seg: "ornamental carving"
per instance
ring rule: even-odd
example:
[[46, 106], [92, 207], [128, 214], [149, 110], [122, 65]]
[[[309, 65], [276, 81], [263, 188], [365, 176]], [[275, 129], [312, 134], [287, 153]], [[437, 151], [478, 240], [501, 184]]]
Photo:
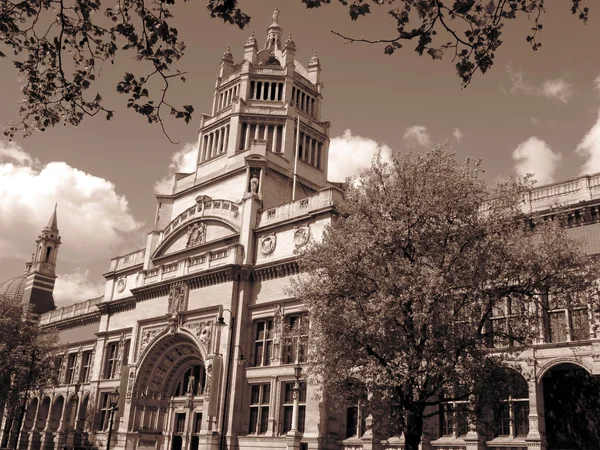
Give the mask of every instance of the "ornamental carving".
[[207, 321], [205, 322], [201, 321], [199, 322], [187, 323], [184, 325], [192, 334], [198, 338], [200, 345], [206, 354], [210, 353], [211, 344], [212, 336], [212, 321]]
[[135, 367], [130, 367], [130, 370], [128, 380], [126, 395], [126, 402], [129, 403], [131, 402], [132, 394], [133, 390], [133, 386], [135, 382]]
[[274, 314], [273, 325], [273, 354], [272, 359], [275, 363], [280, 360], [281, 350], [281, 341], [283, 333], [284, 315], [283, 309], [282, 305], [278, 304], [275, 308]]
[[80, 347], [75, 359], [75, 363], [73, 371], [74, 377], [72, 382], [77, 383], [81, 380], [79, 380], [80, 372], [80, 367], [82, 356], [82, 351], [81, 347]]
[[188, 227], [187, 233], [187, 237], [186, 248], [196, 246], [202, 244], [206, 242], [206, 231], [207, 227], [205, 222], [196, 222]]
[[297, 226], [294, 235], [294, 242], [297, 248], [303, 247], [309, 242], [310, 238], [310, 230], [309, 225]]
[[187, 291], [187, 285], [181, 284], [176, 285], [171, 285], [168, 298], [168, 313], [174, 316], [185, 308], [185, 302]]
[[126, 285], [126, 279], [124, 278], [120, 278], [117, 283], [117, 291], [118, 293], [122, 293], [125, 289]]
[[263, 237], [261, 241], [260, 246], [261, 253], [265, 256], [272, 254], [276, 247], [276, 237], [275, 233], [271, 233], [264, 236]]
[[162, 329], [145, 330], [141, 332], [140, 347], [139, 354], [143, 354], [144, 351], [148, 346], [154, 339], [155, 337], [163, 331], [163, 327]]
[[125, 336], [126, 335], [122, 334], [119, 341], [117, 349], [117, 355], [115, 373], [115, 378], [119, 378], [121, 373], [123, 357], [125, 342]]

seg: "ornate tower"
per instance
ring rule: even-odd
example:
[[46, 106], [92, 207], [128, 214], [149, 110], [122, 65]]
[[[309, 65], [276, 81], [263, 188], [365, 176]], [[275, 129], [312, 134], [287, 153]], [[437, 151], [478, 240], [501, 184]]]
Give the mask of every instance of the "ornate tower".
[[320, 79], [321, 65], [315, 53], [306, 67], [296, 60], [296, 46], [290, 35], [286, 40], [282, 38], [283, 32], [279, 22], [279, 9], [273, 15], [273, 23], [268, 27], [263, 49], [259, 48], [253, 32], [244, 45], [243, 59], [236, 64], [229, 48], [224, 53], [217, 78], [211, 115], [203, 114], [201, 119], [198, 146], [198, 164], [193, 184], [201, 184], [209, 180], [233, 176], [245, 170], [247, 190], [253, 177], [259, 177], [258, 192], [264, 209], [292, 200], [292, 179], [294, 175], [294, 158], [298, 147], [297, 181], [296, 198], [307, 196], [326, 186], [329, 137], [329, 122], [321, 121], [322, 84]]
[[24, 305], [31, 305], [33, 314], [42, 314], [51, 310], [54, 308], [53, 290], [55, 282], [56, 276], [55, 272], [58, 249], [61, 243], [59, 232], [57, 225], [57, 213], [55, 204], [55, 208], [46, 227], [44, 227], [40, 235], [36, 241], [36, 250], [32, 257], [32, 261], [26, 264], [26, 279], [24, 293], [22, 301]]

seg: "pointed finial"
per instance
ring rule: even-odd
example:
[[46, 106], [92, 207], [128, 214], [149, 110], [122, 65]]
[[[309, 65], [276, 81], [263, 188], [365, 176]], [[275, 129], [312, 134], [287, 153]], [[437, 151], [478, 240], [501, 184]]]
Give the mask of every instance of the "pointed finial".
[[254, 38], [255, 36], [255, 34], [254, 29], [251, 33], [251, 37]]

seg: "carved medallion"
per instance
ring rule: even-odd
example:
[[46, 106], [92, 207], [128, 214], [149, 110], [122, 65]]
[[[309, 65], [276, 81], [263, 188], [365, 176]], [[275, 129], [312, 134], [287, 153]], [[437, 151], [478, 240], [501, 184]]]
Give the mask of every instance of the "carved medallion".
[[296, 227], [296, 231], [294, 233], [294, 242], [296, 245], [296, 247], [302, 247], [306, 245], [310, 239], [310, 229], [308, 225]]
[[117, 283], [117, 291], [118, 293], [122, 293], [125, 289], [126, 285], [126, 278], [120, 278]]
[[261, 241], [260, 246], [261, 253], [265, 256], [269, 255], [270, 254], [275, 250], [276, 244], [276, 237], [275, 233], [271, 233], [264, 236]]

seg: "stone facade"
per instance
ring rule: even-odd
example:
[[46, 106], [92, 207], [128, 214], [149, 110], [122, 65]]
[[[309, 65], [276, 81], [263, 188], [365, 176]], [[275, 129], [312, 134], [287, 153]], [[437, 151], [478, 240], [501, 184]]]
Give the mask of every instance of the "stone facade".
[[[332, 219], [344, 192], [326, 180], [330, 124], [321, 120], [322, 88], [319, 59], [314, 54], [306, 68], [295, 59], [296, 46], [290, 36], [284, 41], [276, 10], [262, 50], [253, 35], [245, 42], [242, 60], [236, 64], [229, 48], [222, 57], [211, 114], [202, 115], [196, 172], [176, 175], [171, 193], [157, 195], [157, 212], [144, 249], [111, 259], [104, 296], [41, 314], [40, 326], [57, 326], [67, 349], [61, 359], [60, 386], [29, 399], [20, 431], [8, 413], [2, 423], [2, 444], [25, 450], [58, 450], [66, 446], [108, 446], [111, 411], [108, 395], [117, 387], [120, 393], [110, 445], [114, 449], [162, 450], [235, 448], [252, 449], [340, 449], [403, 448], [402, 438], [376, 439], [369, 429], [370, 421], [355, 405], [341, 410], [327, 399], [314, 399], [314, 386], [307, 386], [294, 370], [304, 362], [307, 318], [304, 306], [286, 292], [291, 277], [297, 275], [296, 250], [319, 238]], [[600, 373], [600, 319], [587, 311], [573, 311], [557, 306], [535, 348], [524, 353], [521, 362], [526, 373], [532, 374], [524, 394], [507, 400], [506, 417], [496, 436], [480, 436], [460, 418], [460, 405], [444, 405], [444, 413], [427, 422], [423, 449], [548, 448], [543, 392], [545, 379], [558, 371], [584, 370], [592, 374]], [[572, 234], [585, 240], [589, 254], [600, 252], [600, 174], [532, 190], [525, 206], [547, 218], [567, 209], [566, 224]], [[56, 235], [39, 237], [51, 249], [45, 258], [54, 265], [60, 237]]]

